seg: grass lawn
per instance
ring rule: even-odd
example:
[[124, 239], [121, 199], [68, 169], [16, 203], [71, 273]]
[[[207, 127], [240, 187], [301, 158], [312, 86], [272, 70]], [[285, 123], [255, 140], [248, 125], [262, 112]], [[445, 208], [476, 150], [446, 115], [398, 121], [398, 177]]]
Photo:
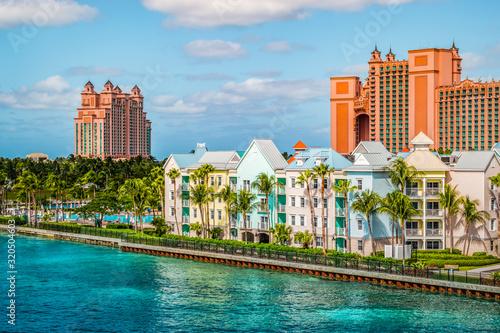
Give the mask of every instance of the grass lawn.
[[498, 263], [496, 264], [487, 265], [481, 266], [463, 266], [459, 267], [459, 270], [462, 271], [466, 271], [478, 268], [486, 267], [490, 266], [494, 266], [499, 265]]

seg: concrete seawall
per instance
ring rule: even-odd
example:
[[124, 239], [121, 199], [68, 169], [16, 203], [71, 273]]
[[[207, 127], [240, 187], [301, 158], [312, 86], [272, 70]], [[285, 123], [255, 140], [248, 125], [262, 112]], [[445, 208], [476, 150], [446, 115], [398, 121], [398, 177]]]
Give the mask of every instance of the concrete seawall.
[[[16, 227], [16, 232], [24, 234], [101, 245], [119, 247], [124, 251], [174, 257], [247, 267], [274, 269], [280, 271], [313, 275], [342, 280], [361, 281], [377, 283], [384, 285], [435, 292], [448, 293], [463, 295], [483, 297], [500, 300], [500, 287], [424, 278], [391, 274], [380, 272], [355, 270], [336, 267], [292, 262], [234, 255], [222, 253], [217, 253], [159, 246], [123, 242], [119, 239], [104, 237], [30, 228]], [[0, 225], [0, 231], [6, 231], [7, 225]]]

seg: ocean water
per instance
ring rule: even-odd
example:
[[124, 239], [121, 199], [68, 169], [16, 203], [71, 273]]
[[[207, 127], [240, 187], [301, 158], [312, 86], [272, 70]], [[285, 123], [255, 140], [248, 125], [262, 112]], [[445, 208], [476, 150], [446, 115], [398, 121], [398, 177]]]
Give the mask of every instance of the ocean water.
[[[5, 313], [0, 315], [0, 332], [269, 332], [500, 332], [500, 302], [487, 300], [399, 289], [366, 283], [337, 281], [283, 272], [247, 268], [131, 253], [107, 247], [18, 235], [16, 239], [16, 327], [7, 323], [8, 285], [5, 277], [0, 283], [2, 308]], [[1, 264], [7, 277], [7, 235], [0, 232]]]

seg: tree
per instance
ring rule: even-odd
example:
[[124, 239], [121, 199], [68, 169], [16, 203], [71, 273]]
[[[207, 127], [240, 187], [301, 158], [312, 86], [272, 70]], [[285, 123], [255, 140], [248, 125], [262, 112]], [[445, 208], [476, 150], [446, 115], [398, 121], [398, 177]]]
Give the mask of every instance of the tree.
[[245, 237], [244, 241], [248, 244], [247, 236], [246, 214], [253, 211], [257, 207], [258, 203], [254, 202], [257, 198], [256, 195], [247, 190], [243, 189], [244, 190], [240, 190], [235, 201], [233, 202], [230, 210], [234, 212], [241, 213], [243, 218], [244, 233]]
[[220, 235], [223, 231], [222, 229], [218, 227], [215, 227], [210, 230], [209, 229], [209, 233], [212, 239], [219, 239]]
[[96, 187], [97, 175], [95, 171], [91, 170], [90, 170], [83, 176], [82, 181], [82, 186], [89, 184], [91, 184], [92, 190], [93, 188], [93, 195], [95, 198], [96, 194]]
[[214, 172], [215, 171], [215, 167], [214, 167], [210, 164], [204, 164], [198, 169], [200, 173], [200, 175], [204, 178], [206, 187], [213, 189], [210, 193], [210, 198], [211, 199], [206, 202], [206, 220], [208, 228], [209, 229], [210, 229], [209, 208], [209, 204], [213, 199], [213, 194], [215, 191], [213, 188], [209, 187], [208, 180], [209, 174]]
[[[56, 222], [59, 222], [59, 211], [57, 201], [58, 194], [62, 196], [63, 187], [62, 186], [62, 182], [59, 178], [59, 177], [54, 174], [50, 174], [46, 181], [45, 182], [45, 186], [50, 190], [54, 192], [56, 199]], [[63, 206], [62, 201], [61, 199], [61, 206]]]
[[17, 184], [13, 187], [21, 190], [22, 194], [26, 196], [28, 199], [26, 203], [28, 204], [28, 220], [31, 220], [31, 206], [34, 205], [35, 223], [35, 228], [37, 225], [37, 221], [35, 193], [39, 186], [39, 181], [35, 174], [27, 170], [24, 170], [21, 175], [17, 179]]
[[292, 227], [288, 225], [287, 227], [285, 223], [277, 223], [275, 226], [270, 228], [269, 230], [273, 235], [274, 240], [275, 238], [274, 244], [276, 243], [280, 245], [287, 245], [287, 243], [290, 238], [291, 233], [292, 231]]
[[304, 184], [306, 185], [306, 189], [308, 196], [308, 201], [310, 209], [311, 219], [311, 226], [312, 236], [311, 236], [313, 240], [311, 243], [315, 248], [316, 244], [316, 229], [314, 223], [314, 211], [311, 198], [311, 189], [310, 184], [312, 180], [316, 177], [316, 175], [308, 169], [307, 169], [302, 172], [300, 172], [299, 176], [297, 179], [296, 183], [300, 185]]
[[191, 231], [195, 231], [197, 237], [201, 237], [200, 236], [202, 232], [203, 228], [202, 224], [199, 223], [201, 222], [197, 222], [189, 225], [190, 232]]
[[391, 161], [390, 167], [384, 167], [385, 170], [389, 172], [389, 178], [392, 184], [397, 187], [400, 188], [402, 193], [405, 194], [405, 189], [407, 185], [411, 183], [414, 179], [422, 174], [423, 172], [417, 171], [415, 167], [408, 165], [408, 163], [401, 158], [398, 158], [392, 162]]
[[229, 222], [230, 208], [231, 204], [235, 201], [237, 197], [236, 193], [232, 191], [231, 187], [229, 184], [225, 184], [216, 195], [219, 198], [223, 201], [224, 201], [226, 210], [226, 221], [227, 239], [229, 239], [230, 231]]
[[[323, 251], [326, 256], [327, 244], [326, 232], [325, 217], [324, 219], [325, 212], [324, 197], [325, 183], [325, 179], [329, 178], [330, 174], [333, 172], [334, 168], [329, 168], [329, 166], [323, 163], [319, 164], [321, 165], [313, 167], [314, 172], [321, 178], [321, 195], [322, 217], [322, 231], [323, 247]], [[310, 222], [313, 223], [313, 221]]]
[[198, 184], [195, 186], [190, 186], [190, 190], [189, 194], [183, 195], [183, 199], [191, 201], [191, 204], [196, 205], [200, 211], [201, 220], [202, 228], [203, 238], [206, 238], [206, 229], [204, 215], [204, 206], [209, 203], [211, 199], [210, 196], [213, 192], [213, 188], [209, 188], [204, 184]]
[[[454, 244], [453, 231], [454, 227], [452, 223], [451, 217], [459, 213], [459, 206], [462, 199], [456, 185], [452, 188], [450, 184], [445, 184], [444, 192], [438, 193], [440, 205], [445, 209], [445, 223], [447, 224], [446, 229], [449, 230], [450, 236], [450, 253], [453, 253]], [[444, 248], [446, 248], [446, 234], [444, 240]]]
[[296, 233], [294, 239], [301, 243], [303, 248], [307, 249], [308, 247], [309, 249], [309, 244], [312, 244], [313, 239], [313, 235], [308, 232], [310, 231], [306, 230], [305, 232], [300, 232], [300, 231]]
[[92, 219], [96, 220], [96, 227], [102, 227], [102, 222], [105, 215], [117, 214], [121, 209], [118, 203], [116, 195], [108, 193], [101, 193], [85, 205], [75, 209], [75, 213], [81, 214], [86, 219], [92, 218]]
[[155, 233], [155, 235], [156, 237], [160, 237], [165, 234], [168, 233], [170, 228], [166, 225], [164, 218], [160, 216], [153, 217], [151, 224], [156, 228]]
[[420, 216], [420, 212], [414, 207], [408, 196], [404, 195], [399, 195], [395, 205], [396, 209], [396, 216], [400, 221], [400, 225], [402, 232], [403, 254], [403, 266], [405, 266], [405, 242], [406, 244], [405, 237], [405, 221], [410, 220], [416, 216]]
[[360, 193], [356, 193], [355, 197], [355, 201], [351, 205], [352, 209], [357, 212], [361, 214], [365, 215], [367, 222], [369, 230], [371, 240], [372, 250], [373, 255], [375, 255], [376, 251], [373, 235], [373, 233], [370, 216], [378, 211], [381, 201], [381, 197], [377, 193], [370, 190], [366, 190]]
[[[493, 185], [494, 189], [493, 193], [497, 206], [496, 212], [497, 216], [497, 221], [499, 221], [500, 201], [500, 173], [495, 176], [489, 178], [491, 181], [491, 185]], [[500, 227], [497, 227], [497, 238], [500, 245]], [[497, 246], [497, 250], [499, 255], [500, 255], [500, 246]]]
[[396, 229], [397, 224], [396, 222], [398, 218], [397, 214], [398, 212], [398, 206], [401, 200], [401, 196], [403, 196], [402, 192], [396, 189], [395, 191], [388, 193], [385, 198], [382, 199], [379, 211], [387, 213], [391, 218], [391, 257], [394, 258], [394, 240], [395, 228], [396, 230], [396, 240], [397, 238], [397, 227]]
[[466, 233], [464, 243], [464, 247], [463, 254], [468, 255], [470, 244], [470, 240], [469, 229], [471, 224], [473, 225], [477, 223], [482, 223], [482, 224], [486, 223], [490, 216], [487, 211], [478, 211], [477, 207], [479, 204], [479, 200], [471, 200], [468, 195], [463, 199], [461, 200], [462, 206], [460, 212], [465, 220], [466, 224]]
[[167, 175], [173, 182], [174, 188], [174, 217], [177, 231], [180, 236], [180, 229], [178, 224], [177, 213], [177, 205], [176, 201], [177, 195], [177, 187], [176, 182], [177, 178], [181, 175], [178, 169], [172, 168], [174, 169], [170, 169]]
[[139, 220], [141, 231], [141, 235], [143, 235], [142, 215], [144, 214], [145, 210], [148, 206], [149, 188], [145, 184], [143, 180], [138, 178], [132, 178], [134, 179], [129, 179], [120, 187], [119, 192], [119, 199], [124, 199], [122, 198], [128, 199], [132, 202], [135, 218], [136, 216], [135, 225], [135, 230], [137, 233], [137, 220]]
[[348, 251], [351, 252], [351, 244], [350, 229], [350, 225], [348, 217], [348, 194], [353, 192], [358, 189], [357, 188], [356, 186], [353, 186], [350, 180], [339, 180], [337, 184], [332, 187], [335, 192], [342, 193], [342, 194], [344, 198], [344, 207], [345, 221], [346, 233], [348, 241]]
[[263, 172], [258, 174], [258, 175], [256, 180], [252, 183], [252, 188], [256, 189], [259, 193], [263, 193], [265, 195], [267, 216], [268, 222], [268, 233], [270, 230], [269, 228], [272, 224], [270, 218], [270, 209], [269, 198], [273, 192], [275, 187], [283, 188], [283, 184], [275, 179], [272, 175], [270, 176]]

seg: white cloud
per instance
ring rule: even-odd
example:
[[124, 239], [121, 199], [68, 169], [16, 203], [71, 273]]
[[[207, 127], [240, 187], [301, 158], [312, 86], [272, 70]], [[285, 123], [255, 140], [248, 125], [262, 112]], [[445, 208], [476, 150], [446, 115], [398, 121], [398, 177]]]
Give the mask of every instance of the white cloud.
[[228, 93], [223, 92], [209, 91], [204, 91], [198, 92], [186, 96], [184, 100], [190, 102], [206, 105], [223, 105], [238, 104], [246, 101], [247, 99], [246, 97]]
[[344, 68], [340, 71], [341, 74], [349, 76], [357, 76], [364, 77], [368, 75], [369, 66], [368, 63], [364, 63], [360, 64], [348, 66]]
[[190, 56], [196, 58], [213, 59], [211, 60], [224, 59], [234, 59], [244, 57], [247, 53], [239, 43], [235, 43], [226, 41], [218, 40], [197, 40], [189, 43], [184, 46], [184, 51]]
[[100, 66], [92, 67], [79, 66], [75, 67], [68, 68], [67, 74], [72, 75], [101, 75], [109, 77], [119, 76], [125, 73], [124, 69], [120, 67], [114, 67]]
[[473, 53], [471, 52], [467, 52], [469, 53], [464, 53], [460, 55], [462, 59], [462, 63], [463, 72], [465, 71], [477, 69], [482, 68], [489, 67], [491, 64], [486, 57], [480, 54]]
[[0, 2], [0, 29], [10, 28], [16, 26], [30, 24], [38, 27], [49, 26], [56, 26], [67, 25], [82, 21], [92, 21], [98, 14], [98, 9], [85, 5], [81, 5], [75, 1], [71, 0], [58, 1], [58, 0], [5, 0]]
[[281, 76], [283, 73], [282, 71], [275, 69], [269, 68], [271, 69], [261, 70], [257, 70], [247, 73], [248, 74], [251, 76], [261, 77], [265, 77], [268, 78]]
[[178, 96], [172, 95], [161, 95], [159, 96], [153, 97], [149, 99], [149, 102], [153, 104], [154, 105], [160, 106], [171, 105], [177, 101], [178, 100], [179, 100]]
[[272, 42], [267, 44], [263, 47], [260, 49], [266, 52], [279, 53], [289, 53], [295, 50], [312, 50], [313, 48], [300, 44], [291, 44], [286, 41], [278, 41], [276, 42]]
[[373, 4], [384, 5], [413, 2], [417, 0], [291, 0], [254, 0], [250, 1], [238, 0], [230, 1], [222, 0], [208, 1], [204, 0], [176, 1], [152, 0], [142, 0], [143, 5], [148, 9], [158, 11], [167, 15], [167, 19], [163, 23], [164, 27], [174, 27], [181, 26], [199, 28], [204, 28], [222, 26], [246, 26], [274, 21], [299, 20], [309, 16], [312, 10], [359, 11]]
[[167, 105], [163, 106], [159, 105], [152, 105], [151, 108], [152, 111], [171, 114], [183, 114], [194, 115], [203, 113], [206, 109], [206, 107], [193, 104], [189, 103], [185, 103], [181, 100], [177, 100], [173, 105]]
[[80, 101], [80, 97], [78, 89], [72, 89], [69, 83], [64, 80], [61, 76], [57, 75], [48, 78], [37, 83], [31, 87], [22, 86], [16, 90], [4, 92], [0, 90], [0, 103], [15, 109], [38, 110], [54, 109], [55, 110], [73, 110], [77, 108]]

